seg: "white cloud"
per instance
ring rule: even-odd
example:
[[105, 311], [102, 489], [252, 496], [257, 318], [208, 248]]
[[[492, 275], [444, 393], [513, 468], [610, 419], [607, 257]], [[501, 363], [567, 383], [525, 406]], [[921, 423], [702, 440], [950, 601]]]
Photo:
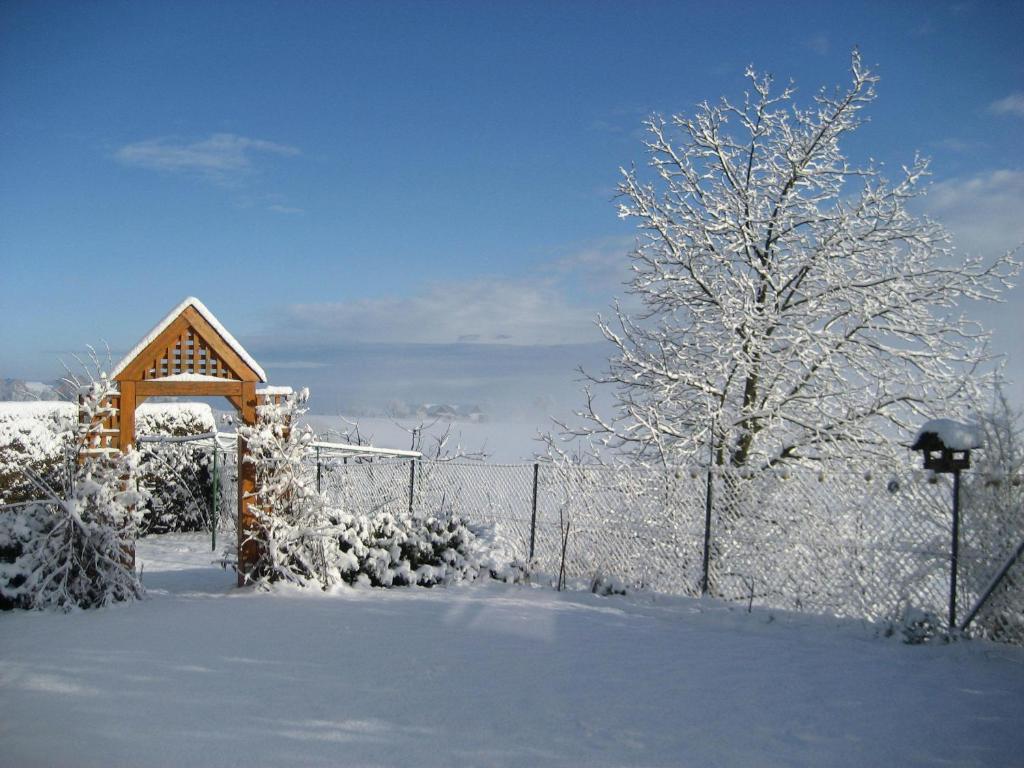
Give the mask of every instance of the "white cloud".
[[563, 250], [546, 270], [565, 283], [570, 283], [575, 287], [593, 295], [603, 307], [608, 305], [614, 297], [622, 294], [624, 284], [630, 276], [628, 255], [635, 246], [636, 239], [634, 235], [604, 237]]
[[967, 177], [952, 178], [933, 184], [923, 204], [927, 212], [946, 226], [953, 235], [958, 246], [972, 253], [990, 255], [1017, 247], [1024, 239], [1024, 216], [1020, 215], [1024, 207], [1024, 171], [1000, 169]]
[[817, 54], [823, 56], [828, 54], [830, 46], [828, 37], [822, 33], [818, 33], [805, 41], [805, 45], [812, 51]]
[[[1024, 171], [1002, 169], [966, 177], [950, 179], [934, 184], [924, 202], [926, 212], [947, 227], [959, 248], [971, 254], [991, 258], [1020, 246], [1024, 239]], [[993, 331], [993, 352], [1005, 355], [1006, 373], [1011, 382], [1006, 391], [1016, 404], [1024, 403], [1024, 335], [1020, 331], [1020, 320], [1024, 313], [1024, 287], [1019, 284], [1004, 294], [1002, 304], [968, 302], [962, 307], [972, 317]]]
[[218, 133], [198, 141], [184, 142], [170, 138], [152, 138], [126, 145], [115, 151], [114, 158], [125, 165], [166, 172], [198, 174], [211, 180], [224, 180], [244, 174], [253, 169], [253, 155], [260, 153], [284, 156], [294, 156], [300, 154], [300, 150], [288, 145], [226, 133]]
[[1019, 117], [1024, 117], [1024, 92], [1014, 92], [1005, 97], [990, 104], [988, 109], [993, 113], [1001, 115], [1011, 115]]
[[594, 313], [592, 309], [574, 304], [557, 286], [546, 280], [509, 280], [497, 278], [481, 279], [432, 283], [410, 297], [387, 297], [349, 301], [290, 305], [286, 311], [285, 325], [305, 332], [319, 339], [349, 342], [440, 344], [457, 343], [493, 343], [517, 345], [547, 345], [595, 342], [599, 337], [593, 323]]

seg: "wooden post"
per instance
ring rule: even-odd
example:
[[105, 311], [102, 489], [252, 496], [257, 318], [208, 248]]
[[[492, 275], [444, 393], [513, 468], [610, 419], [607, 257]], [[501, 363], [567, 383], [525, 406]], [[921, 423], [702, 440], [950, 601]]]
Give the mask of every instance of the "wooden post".
[[119, 450], [123, 453], [134, 445], [135, 435], [135, 413], [137, 404], [136, 397], [136, 383], [132, 381], [119, 381], [120, 393], [119, 436]]
[[[248, 452], [246, 441], [240, 436], [238, 440], [238, 515], [237, 524], [238, 546], [238, 586], [244, 586], [246, 582], [244, 575], [258, 560], [257, 541], [247, 541], [247, 532], [255, 527], [255, 517], [249, 509], [255, 489], [255, 466], [246, 460]], [[250, 427], [256, 425], [256, 403], [255, 382], [242, 382], [242, 399], [241, 421]]]

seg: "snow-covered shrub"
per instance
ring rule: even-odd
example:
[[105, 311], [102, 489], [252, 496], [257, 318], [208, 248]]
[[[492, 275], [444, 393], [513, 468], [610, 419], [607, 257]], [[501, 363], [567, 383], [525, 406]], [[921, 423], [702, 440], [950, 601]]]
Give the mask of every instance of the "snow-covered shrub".
[[341, 557], [337, 559], [337, 576], [346, 583], [386, 587], [408, 585], [432, 586], [476, 579], [480, 572], [484, 557], [475, 535], [465, 519], [455, 516], [443, 517], [381, 514], [377, 515], [350, 515], [342, 517], [340, 534], [336, 542]]
[[627, 594], [627, 590], [625, 585], [622, 580], [613, 575], [607, 574], [602, 570], [598, 570], [590, 581], [590, 591], [594, 594], [605, 596], [610, 596], [615, 595], [622, 596]]
[[[7, 554], [0, 562], [0, 602], [6, 607], [66, 610], [97, 607], [141, 596], [142, 590], [131, 555], [137, 524], [134, 510], [145, 497], [134, 489], [139, 457], [135, 452], [84, 452], [65, 488], [56, 487], [30, 470], [28, 474], [39, 502], [9, 510], [0, 517], [0, 549]], [[114, 390], [110, 382], [104, 379], [94, 382], [83, 395], [87, 424], [97, 424], [110, 412], [109, 397]]]
[[54, 484], [61, 484], [60, 476], [66, 472], [73, 440], [73, 431], [77, 418], [77, 406], [71, 403], [53, 402], [0, 403], [0, 504], [19, 503], [37, 498], [37, 491], [29, 478], [28, 471]]
[[950, 638], [947, 627], [936, 614], [909, 606], [905, 611], [901, 619], [896, 627], [906, 644], [917, 645], [938, 641], [948, 642]]
[[527, 560], [517, 556], [496, 556], [495, 551], [489, 551], [489, 557], [486, 565], [490, 578], [510, 584], [526, 584], [530, 583], [536, 570], [536, 563], [531, 565]]
[[314, 436], [308, 428], [294, 426], [309, 392], [305, 390], [279, 403], [257, 406], [257, 425], [239, 430], [248, 443], [249, 457], [255, 468], [256, 491], [250, 507], [254, 522], [243, 538], [248, 546], [255, 545], [256, 562], [242, 572], [247, 582], [262, 586], [283, 582], [326, 589], [340, 583], [382, 586], [447, 584], [476, 577], [497, 567], [490, 550], [463, 518], [442, 511], [436, 515], [391, 514], [376, 510], [349, 510], [327, 505], [302, 463]]
[[[191, 442], [151, 442], [140, 440], [138, 446], [140, 457], [140, 484], [150, 495], [144, 511], [140, 530], [142, 534], [200, 530], [208, 526], [212, 471], [212, 453], [209, 446]], [[184, 437], [216, 432], [216, 423], [210, 406], [203, 403], [146, 403], [136, 411], [136, 432], [139, 437], [152, 436]]]
[[[257, 423], [252, 426], [239, 426], [239, 436], [246, 441], [248, 449], [247, 461], [254, 465], [255, 493], [249, 505], [252, 522], [242, 534], [243, 547], [254, 553], [253, 562], [235, 564], [247, 582], [262, 585], [279, 581], [304, 584], [317, 580], [315, 566], [323, 560], [321, 542], [331, 528], [332, 521], [303, 466], [303, 458], [313, 437], [311, 428], [296, 426], [297, 417], [305, 412], [303, 406], [308, 398], [308, 389], [280, 399], [280, 404], [271, 402], [256, 406]], [[225, 562], [230, 562], [234, 553], [225, 552]]]

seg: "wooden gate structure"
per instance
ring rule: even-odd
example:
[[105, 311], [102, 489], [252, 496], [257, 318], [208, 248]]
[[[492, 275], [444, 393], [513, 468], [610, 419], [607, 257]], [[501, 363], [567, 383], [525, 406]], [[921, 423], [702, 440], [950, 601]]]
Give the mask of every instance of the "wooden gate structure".
[[[266, 382], [266, 375], [260, 366], [197, 298], [188, 297], [172, 310], [119, 362], [109, 376], [117, 383], [119, 392], [113, 405], [118, 411], [104, 423], [103, 436], [105, 445], [125, 452], [135, 444], [135, 408], [149, 397], [163, 396], [224, 396], [236, 407], [243, 423], [250, 426], [256, 423], [257, 406], [268, 400], [280, 400], [281, 388], [259, 390], [256, 385]], [[244, 586], [244, 575], [257, 558], [256, 542], [246, 540], [245, 532], [252, 527], [253, 517], [249, 509], [255, 490], [255, 472], [252, 464], [246, 460], [247, 444], [240, 436], [238, 442], [238, 585]]]

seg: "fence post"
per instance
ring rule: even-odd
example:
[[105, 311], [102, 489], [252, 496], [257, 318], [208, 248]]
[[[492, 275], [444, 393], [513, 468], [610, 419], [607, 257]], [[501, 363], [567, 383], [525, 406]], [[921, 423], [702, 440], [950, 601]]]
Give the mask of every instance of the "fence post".
[[713, 426], [710, 432], [708, 467], [706, 481], [705, 516], [702, 564], [701, 597], [706, 596], [709, 588], [709, 573], [710, 539], [713, 503], [713, 479], [714, 453], [714, 435]]
[[316, 453], [316, 485], [317, 493], [320, 494], [321, 492], [321, 470], [320, 447], [316, 445], [315, 449]]
[[952, 629], [956, 627], [956, 615], [958, 564], [959, 532], [960, 472], [957, 468], [953, 473], [953, 510], [951, 556], [950, 590], [949, 603], [949, 627]]
[[215, 435], [213, 450], [213, 474], [212, 503], [211, 540], [211, 551], [215, 552], [217, 547], [216, 542], [216, 534], [219, 521], [219, 499], [220, 485], [218, 461], [218, 448], [217, 439]]
[[707, 470], [706, 481], [705, 519], [703, 545], [702, 568], [701, 595], [706, 597], [709, 587], [709, 572], [710, 538], [712, 517], [713, 501], [713, 472], [710, 462]]
[[409, 505], [408, 503], [409, 514], [412, 516], [414, 504], [414, 495], [415, 473], [416, 460], [411, 458], [410, 463], [409, 496]]
[[532, 563], [535, 553], [535, 541], [538, 492], [538, 485], [539, 463], [535, 462], [533, 468], [532, 505], [530, 534], [529, 561]]

